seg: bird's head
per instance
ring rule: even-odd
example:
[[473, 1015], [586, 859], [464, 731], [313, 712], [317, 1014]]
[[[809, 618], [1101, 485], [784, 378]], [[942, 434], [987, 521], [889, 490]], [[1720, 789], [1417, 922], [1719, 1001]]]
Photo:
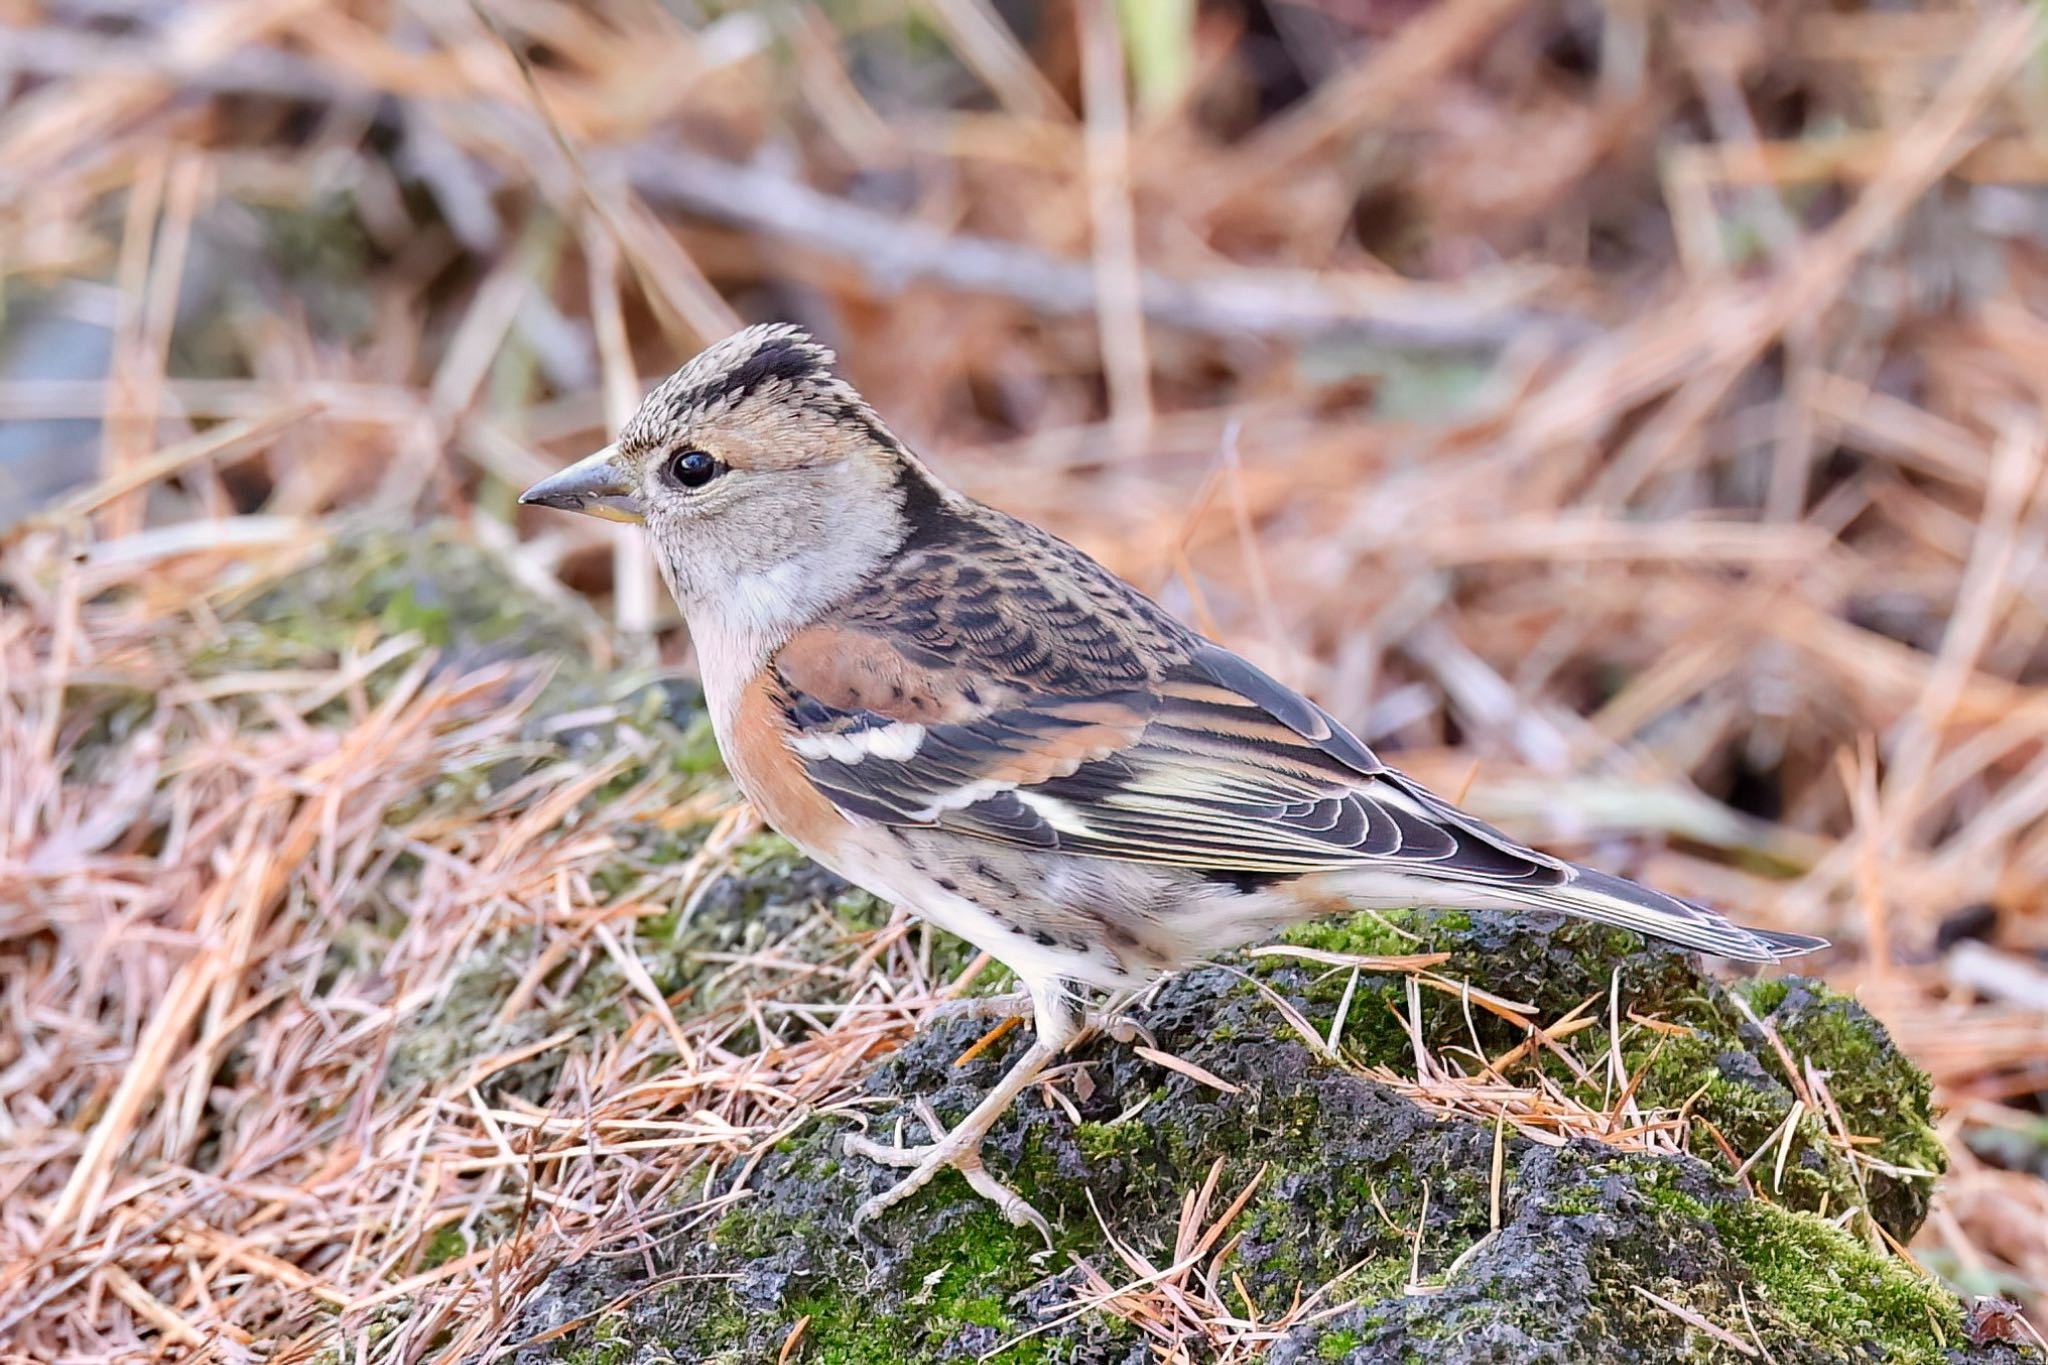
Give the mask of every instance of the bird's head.
[[929, 487], [929, 475], [903, 448], [856, 390], [832, 370], [833, 353], [796, 327], [776, 324], [748, 327], [700, 353], [650, 393], [613, 444], [529, 488], [519, 501], [645, 525], [664, 576], [694, 626], [700, 612], [737, 610], [756, 619], [794, 615], [855, 583], [905, 539], [905, 508], [919, 480]]

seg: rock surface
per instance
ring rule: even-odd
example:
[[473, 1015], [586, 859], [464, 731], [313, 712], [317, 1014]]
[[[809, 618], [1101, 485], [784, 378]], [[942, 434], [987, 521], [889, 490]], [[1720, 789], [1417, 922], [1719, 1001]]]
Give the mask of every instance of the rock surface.
[[[1004, 1222], [951, 1174], [856, 1236], [850, 1212], [891, 1175], [838, 1152], [845, 1121], [817, 1121], [773, 1152], [747, 1182], [752, 1191], [702, 1242], [665, 1249], [652, 1280], [638, 1261], [591, 1261], [560, 1271], [526, 1311], [530, 1332], [596, 1315], [526, 1361], [772, 1361], [804, 1322], [792, 1359], [817, 1362], [1149, 1361], [1157, 1358], [1138, 1326], [1091, 1308], [1087, 1266], [1117, 1287], [1138, 1278], [1108, 1245], [1111, 1236], [1166, 1269], [1183, 1203], [1221, 1161], [1208, 1218], [1257, 1181], [1218, 1245], [1236, 1239], [1216, 1283], [1217, 1312], [1272, 1323], [1310, 1299], [1269, 1345], [1268, 1362], [1774, 1360], [1779, 1362], [2020, 1360], [2009, 1346], [1972, 1347], [1957, 1299], [1875, 1244], [1871, 1220], [1903, 1241], [1924, 1217], [1931, 1180], [1852, 1163], [1811, 1112], [1783, 1126], [1795, 1100], [1778, 1047], [1828, 1088], [1842, 1123], [1885, 1168], [1939, 1167], [1926, 1083], [1858, 1006], [1808, 981], [1709, 981], [1682, 955], [1613, 931], [1546, 918], [1439, 915], [1313, 925], [1295, 939], [1325, 952], [1414, 952], [1404, 927], [1454, 955], [1439, 971], [1534, 1006], [1550, 1022], [1582, 1004], [1604, 1021], [1614, 981], [1624, 1026], [1620, 1064], [1646, 1114], [1689, 1109], [1700, 1156], [1627, 1151], [1582, 1137], [1549, 1146], [1477, 1120], [1437, 1117], [1361, 1070], [1376, 1065], [1416, 1074], [1405, 976], [1358, 976], [1336, 1058], [1310, 1046], [1272, 997], [1327, 1032], [1353, 973], [1282, 956], [1182, 974], [1135, 1014], [1163, 1049], [1236, 1087], [1228, 1094], [1105, 1038], [1079, 1050], [1089, 1084], [1070, 1084], [1083, 1122], [1027, 1098], [994, 1132], [986, 1159], [1054, 1221], [1056, 1248]], [[876, 1072], [876, 1096], [930, 1095], [942, 1120], [962, 1114], [1006, 1063], [1000, 1047], [962, 1068], [953, 1063], [985, 1026], [962, 1018], [922, 1031]], [[1497, 1057], [1523, 1034], [1451, 995], [1423, 991], [1414, 1012], [1432, 1054], [1478, 1044]], [[1609, 1073], [1606, 1029], [1597, 1022], [1569, 1040], [1590, 1081], [1552, 1055], [1540, 1069], [1562, 1092], [1596, 1096]], [[1771, 1145], [1747, 1173], [1761, 1198], [1734, 1184], [1712, 1132], [1743, 1157]], [[874, 1126], [922, 1137], [904, 1103], [881, 1108]]]

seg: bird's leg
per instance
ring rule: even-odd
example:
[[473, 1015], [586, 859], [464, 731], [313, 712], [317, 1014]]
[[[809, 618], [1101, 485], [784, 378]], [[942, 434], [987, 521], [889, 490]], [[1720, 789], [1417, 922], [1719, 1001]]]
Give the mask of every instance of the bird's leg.
[[853, 1216], [855, 1228], [919, 1191], [944, 1168], [958, 1169], [975, 1192], [992, 1201], [1014, 1226], [1034, 1226], [1051, 1246], [1050, 1224], [1025, 1199], [986, 1171], [980, 1159], [980, 1144], [995, 1123], [1079, 1033], [1076, 1011], [1056, 982], [1031, 991], [1039, 1037], [959, 1124], [948, 1130], [921, 1098], [912, 1107], [933, 1135], [932, 1143], [909, 1147], [885, 1145], [859, 1135], [845, 1136], [844, 1151], [888, 1165], [910, 1167], [910, 1173], [889, 1189], [863, 1203]]

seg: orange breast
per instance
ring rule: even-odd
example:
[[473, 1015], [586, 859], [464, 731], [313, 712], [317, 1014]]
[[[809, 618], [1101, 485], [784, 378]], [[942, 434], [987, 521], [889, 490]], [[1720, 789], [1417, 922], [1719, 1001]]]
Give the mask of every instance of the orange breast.
[[744, 688], [733, 710], [726, 752], [729, 766], [745, 794], [770, 825], [814, 857], [834, 864], [850, 827], [846, 819], [809, 780], [797, 755], [786, 745], [789, 725], [772, 671], [766, 669]]

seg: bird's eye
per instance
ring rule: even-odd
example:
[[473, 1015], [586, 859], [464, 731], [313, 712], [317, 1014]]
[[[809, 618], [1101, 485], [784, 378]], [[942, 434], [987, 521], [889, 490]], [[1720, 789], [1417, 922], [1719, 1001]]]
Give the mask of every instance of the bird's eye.
[[671, 458], [668, 465], [668, 474], [674, 482], [686, 488], [696, 488], [702, 486], [724, 471], [726, 466], [710, 454], [700, 450], [687, 450], [678, 453]]

